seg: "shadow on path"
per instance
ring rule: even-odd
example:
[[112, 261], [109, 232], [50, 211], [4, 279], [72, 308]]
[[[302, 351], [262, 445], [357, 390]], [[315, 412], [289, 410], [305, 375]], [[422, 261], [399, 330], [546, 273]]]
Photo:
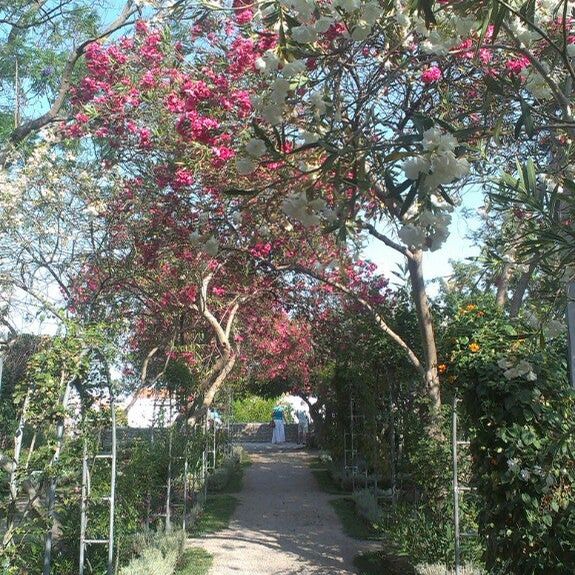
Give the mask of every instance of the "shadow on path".
[[374, 547], [373, 543], [357, 541], [344, 534], [339, 520], [329, 502], [331, 497], [319, 489], [309, 467], [313, 456], [303, 451], [284, 449], [274, 450], [251, 448], [252, 465], [245, 471], [243, 491], [239, 494], [240, 504], [233, 517], [229, 528], [200, 540], [193, 540], [193, 545], [199, 544], [214, 556], [214, 563], [209, 575], [350, 575], [355, 573], [352, 563], [354, 557], [359, 551]]

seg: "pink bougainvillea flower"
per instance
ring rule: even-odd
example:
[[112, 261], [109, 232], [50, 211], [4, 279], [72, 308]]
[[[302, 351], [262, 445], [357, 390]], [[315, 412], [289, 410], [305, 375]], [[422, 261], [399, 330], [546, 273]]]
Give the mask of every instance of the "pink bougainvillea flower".
[[520, 58], [512, 59], [508, 60], [506, 64], [506, 69], [512, 74], [518, 75], [522, 70], [530, 65], [530, 60], [526, 57], [518, 57]]
[[426, 84], [430, 84], [436, 82], [442, 78], [442, 72], [440, 68], [436, 66], [432, 66], [422, 72], [421, 76], [421, 80]]

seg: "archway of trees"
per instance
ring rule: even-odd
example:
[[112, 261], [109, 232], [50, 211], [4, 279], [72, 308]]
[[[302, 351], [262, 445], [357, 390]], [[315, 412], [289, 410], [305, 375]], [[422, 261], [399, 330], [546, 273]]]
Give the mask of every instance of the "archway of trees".
[[[5, 369], [2, 379], [2, 476], [6, 515], [2, 552], [6, 573], [77, 573], [77, 500], [82, 449], [90, 449], [84, 431], [108, 425], [112, 396], [153, 391], [177, 404], [175, 422], [199, 459], [212, 409], [224, 405], [231, 390], [262, 389], [278, 385], [314, 403], [315, 438], [331, 455], [343, 484], [360, 472], [389, 489], [391, 510], [384, 527], [424, 561], [452, 564], [451, 405], [460, 402], [459, 423], [471, 444], [465, 472], [476, 491], [476, 503], [467, 511], [480, 537], [469, 553], [490, 573], [572, 573], [575, 536], [574, 395], [569, 383], [566, 293], [573, 280], [573, 155], [574, 5], [566, 0], [395, 2], [368, 0], [234, 2], [214, 5], [186, 1], [95, 6], [82, 2], [22, 0], [0, 8], [3, 58], [1, 68], [1, 274]], [[427, 253], [442, 250], [455, 212], [477, 222], [474, 238], [481, 256], [452, 263], [453, 274], [432, 290], [425, 266]], [[181, 449], [187, 467], [188, 449], [168, 434], [152, 450], [126, 451], [122, 474], [133, 478], [161, 451]], [[149, 521], [150, 508], [137, 508], [135, 491], [122, 501], [119, 540]], [[397, 277], [388, 277], [362, 254], [367, 242], [381, 252], [399, 254], [405, 264]], [[137, 495], [167, 480], [159, 463]], [[469, 195], [483, 195], [484, 207], [479, 217], [465, 209]], [[352, 466], [343, 437], [358, 433]], [[433, 525], [438, 538], [427, 539], [425, 525]], [[24, 323], [43, 335], [24, 334]]]

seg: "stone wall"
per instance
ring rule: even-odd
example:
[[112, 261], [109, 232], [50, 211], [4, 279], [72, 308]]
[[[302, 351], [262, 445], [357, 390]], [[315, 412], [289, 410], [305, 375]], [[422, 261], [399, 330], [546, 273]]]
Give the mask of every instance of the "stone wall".
[[[272, 435], [273, 431], [269, 423], [236, 423], [231, 425], [231, 431], [234, 441], [239, 442], [271, 442]], [[296, 443], [298, 425], [289, 423], [285, 425], [286, 441]]]
[[[269, 423], [233, 423], [230, 430], [234, 442], [239, 442], [262, 443], [271, 442], [272, 434], [273, 431]], [[136, 439], [146, 440], [150, 440], [152, 435], [152, 430], [149, 428], [135, 428], [121, 427], [117, 429], [117, 436], [118, 444], [122, 446], [132, 444]], [[289, 423], [285, 425], [286, 437], [287, 442], [297, 443], [297, 424]], [[102, 443], [104, 451], [111, 449], [111, 433], [107, 429], [102, 435]], [[154, 432], [157, 436], [163, 433], [167, 433], [167, 429], [155, 429]]]

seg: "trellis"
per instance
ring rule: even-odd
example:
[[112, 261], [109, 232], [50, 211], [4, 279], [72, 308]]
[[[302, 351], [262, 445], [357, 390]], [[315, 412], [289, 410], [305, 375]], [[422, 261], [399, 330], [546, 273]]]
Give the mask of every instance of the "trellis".
[[459, 467], [460, 448], [465, 449], [469, 448], [470, 443], [468, 439], [459, 439], [459, 431], [458, 410], [459, 398], [454, 395], [452, 410], [452, 467], [453, 471], [452, 478], [454, 509], [453, 522], [454, 520], [454, 556], [455, 574], [460, 575], [461, 569], [461, 548], [462, 538], [473, 538], [479, 535], [475, 532], [471, 531], [461, 532], [461, 517], [460, 508], [461, 498], [463, 494], [472, 492], [473, 488], [461, 482], [459, 475], [460, 472]]
[[[120, 465], [116, 399], [109, 373], [103, 391], [109, 413], [103, 425], [95, 426], [84, 401], [80, 401], [78, 435], [74, 434], [81, 446], [81, 472], [79, 505], [80, 509], [80, 532], [78, 542], [78, 574], [82, 575], [92, 571], [90, 560], [90, 550], [97, 546], [108, 547], [105, 557], [106, 575], [112, 575], [117, 571], [116, 524], [117, 473]], [[184, 531], [188, 526], [190, 506], [201, 501], [207, 496], [208, 475], [214, 470], [221, 452], [229, 454], [232, 450], [231, 436], [233, 427], [232, 396], [230, 391], [225, 409], [224, 435], [220, 436], [216, 425], [211, 426], [208, 433], [201, 437], [207, 428], [207, 417], [203, 418], [197, 428], [190, 429], [187, 418], [183, 418], [181, 427], [172, 424], [167, 431], [168, 459], [164, 517], [166, 530], [171, 530], [174, 520], [174, 508], [182, 506], [181, 526]], [[57, 422], [55, 431], [56, 445], [51, 461], [51, 472], [49, 476], [46, 504], [48, 516], [54, 518], [56, 511], [58, 484], [57, 465], [66, 443], [67, 431], [63, 415]], [[44, 546], [41, 575], [53, 575], [53, 528], [49, 525], [44, 537]], [[177, 503], [174, 498], [174, 481], [182, 470], [183, 484], [178, 484], [183, 490], [183, 501]], [[60, 403], [64, 412], [69, 409], [72, 384], [67, 381]], [[175, 434], [181, 430], [184, 438], [182, 451], [176, 451]], [[15, 501], [18, 494], [15, 471], [10, 495]], [[19, 423], [20, 434], [16, 437], [21, 439], [26, 421], [25, 408]], [[105, 505], [104, 515], [98, 516], [97, 533], [95, 520], [96, 506]], [[152, 426], [149, 441], [153, 443], [159, 431]], [[102, 438], [104, 433], [109, 433], [109, 443]], [[222, 436], [228, 436], [228, 441], [224, 443], [219, 442]], [[170, 412], [173, 405], [174, 398], [170, 397]]]
[[[353, 395], [350, 395], [349, 410], [348, 414], [349, 428], [345, 430], [343, 435], [344, 451], [344, 474], [351, 477], [352, 481], [352, 489], [355, 490], [359, 483], [360, 479], [363, 479], [363, 488], [369, 488], [369, 477], [367, 464], [361, 472], [358, 461], [361, 454], [358, 445], [360, 438], [366, 433], [365, 426], [365, 415], [357, 412], [357, 407]], [[373, 486], [374, 491], [377, 491], [377, 477], [375, 474]]]
[[91, 464], [96, 465], [104, 461], [110, 461], [110, 490], [108, 495], [99, 497], [101, 501], [108, 501], [108, 531], [106, 537], [92, 538], [88, 537], [89, 517], [89, 507], [91, 500], [91, 474], [87, 432], [84, 427], [82, 466], [80, 531], [79, 566], [79, 575], [83, 575], [88, 560], [87, 555], [87, 547], [93, 545], [108, 545], [107, 562], [107, 575], [114, 575], [114, 530], [116, 487], [117, 455], [117, 437], [115, 403], [113, 389], [111, 384], [109, 388], [110, 398], [111, 438], [111, 447], [110, 452], [101, 452], [94, 455]]

